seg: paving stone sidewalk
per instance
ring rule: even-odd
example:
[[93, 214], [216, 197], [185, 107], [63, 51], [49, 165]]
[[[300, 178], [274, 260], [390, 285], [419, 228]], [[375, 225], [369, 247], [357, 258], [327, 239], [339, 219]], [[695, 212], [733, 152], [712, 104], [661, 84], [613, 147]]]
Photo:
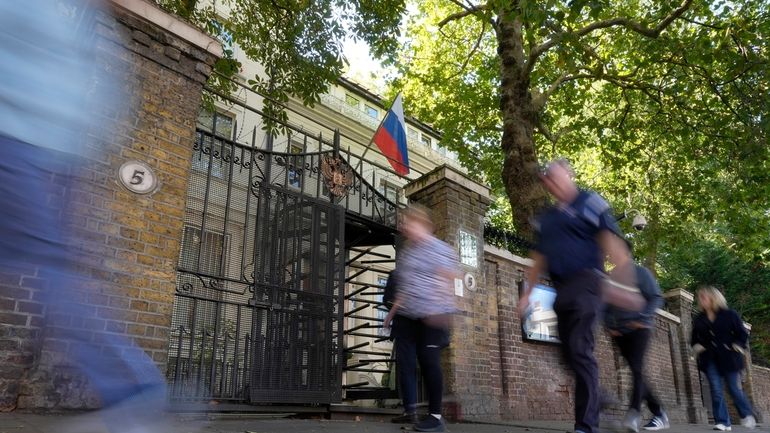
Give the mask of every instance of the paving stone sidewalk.
[[[214, 417], [178, 415], [169, 415], [165, 425], [146, 430], [146, 433], [344, 433], [397, 433], [406, 432], [400, 426], [384, 422], [365, 422], [261, 418], [250, 415], [246, 416]], [[109, 433], [102, 423], [99, 415], [95, 413], [72, 415], [23, 413], [14, 412], [0, 414], [0, 433]], [[451, 433], [542, 433], [571, 432], [570, 423], [555, 421], [521, 421], [505, 423], [471, 423], [449, 424], [446, 430]], [[712, 432], [710, 426], [681, 424], [672, 426], [668, 433], [703, 433]], [[733, 432], [750, 432], [750, 430], [734, 425]], [[766, 433], [770, 431], [767, 427], [763, 426], [753, 431]]]

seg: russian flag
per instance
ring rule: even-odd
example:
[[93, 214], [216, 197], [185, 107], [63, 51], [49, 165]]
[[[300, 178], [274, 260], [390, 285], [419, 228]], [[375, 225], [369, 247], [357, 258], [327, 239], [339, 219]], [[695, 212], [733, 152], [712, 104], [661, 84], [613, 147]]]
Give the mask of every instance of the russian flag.
[[401, 97], [400, 93], [396, 98], [376, 132], [373, 138], [373, 142], [377, 145], [383, 155], [387, 157], [390, 164], [397, 173], [401, 175], [406, 175], [410, 173], [408, 155], [406, 133], [406, 128]]

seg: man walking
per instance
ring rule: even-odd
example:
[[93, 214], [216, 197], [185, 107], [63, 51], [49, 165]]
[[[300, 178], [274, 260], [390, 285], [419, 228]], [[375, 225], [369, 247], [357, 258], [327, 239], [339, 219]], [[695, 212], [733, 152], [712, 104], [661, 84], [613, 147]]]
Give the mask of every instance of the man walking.
[[628, 364], [632, 373], [633, 383], [633, 388], [628, 411], [622, 425], [634, 433], [639, 431], [641, 418], [641, 402], [643, 398], [654, 417], [642, 428], [653, 431], [668, 429], [670, 425], [667, 415], [645, 381], [643, 376], [644, 358], [654, 324], [654, 319], [657, 309], [663, 305], [663, 299], [658, 284], [650, 271], [642, 266], [635, 265], [638, 284], [642, 294], [646, 301], [646, 306], [641, 312], [636, 312], [625, 310], [609, 305], [605, 306], [604, 321], [607, 328], [621, 354]]
[[597, 363], [594, 356], [594, 327], [603, 296], [602, 289], [604, 260], [607, 256], [614, 266], [611, 274], [614, 280], [627, 287], [635, 287], [636, 280], [631, 258], [619, 228], [607, 202], [596, 193], [578, 189], [574, 182], [572, 169], [566, 159], [552, 161], [540, 175], [545, 187], [558, 203], [541, 215], [536, 225], [538, 239], [532, 255], [533, 263], [528, 275], [526, 287], [519, 301], [519, 313], [521, 318], [528, 307], [530, 290], [539, 282], [542, 274], [548, 273], [557, 291], [554, 308], [558, 321], [558, 330], [564, 356], [574, 372], [576, 381], [575, 400], [575, 431], [582, 433], [597, 433], [599, 420], [600, 400]]

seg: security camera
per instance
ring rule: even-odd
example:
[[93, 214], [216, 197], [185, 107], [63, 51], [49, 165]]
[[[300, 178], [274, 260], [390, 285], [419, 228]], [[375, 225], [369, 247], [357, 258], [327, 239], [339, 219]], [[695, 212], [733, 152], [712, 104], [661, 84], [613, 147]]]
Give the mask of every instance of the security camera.
[[641, 215], [637, 214], [633, 219], [632, 222], [632, 226], [635, 230], [640, 231], [645, 229], [647, 225], [647, 222], [645, 217]]

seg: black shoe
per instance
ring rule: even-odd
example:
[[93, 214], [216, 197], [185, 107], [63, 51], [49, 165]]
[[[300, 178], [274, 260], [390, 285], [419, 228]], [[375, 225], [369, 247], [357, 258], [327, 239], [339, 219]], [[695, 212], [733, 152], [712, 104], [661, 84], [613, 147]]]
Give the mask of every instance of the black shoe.
[[417, 424], [419, 421], [419, 416], [415, 413], [405, 413], [401, 415], [393, 418], [391, 420], [392, 423], [401, 424]]
[[414, 425], [414, 430], [420, 432], [444, 432], [445, 428], [443, 420], [439, 419], [432, 415], [428, 415], [419, 422]]

